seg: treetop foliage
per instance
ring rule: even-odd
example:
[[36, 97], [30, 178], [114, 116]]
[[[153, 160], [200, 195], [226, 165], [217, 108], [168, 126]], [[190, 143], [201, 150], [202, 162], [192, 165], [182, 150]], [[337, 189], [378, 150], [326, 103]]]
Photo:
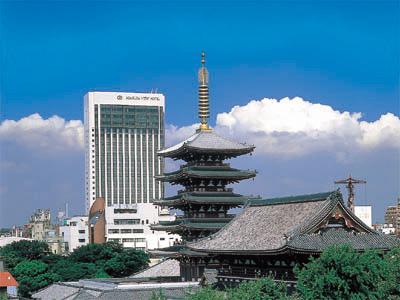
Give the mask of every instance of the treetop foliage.
[[61, 281], [74, 281], [85, 278], [95, 278], [118, 277], [128, 276], [147, 267], [149, 258], [145, 252], [132, 249], [125, 249], [119, 244], [114, 242], [110, 242], [103, 244], [91, 244], [80, 247], [76, 249], [68, 256], [57, 255], [50, 252], [48, 246], [45, 242], [21, 240], [23, 241], [14, 242], [0, 249], [0, 256], [3, 256], [9, 270], [19, 283], [18, 291], [21, 296], [28, 297], [34, 292], [54, 282]]
[[330, 248], [323, 252], [321, 256], [317, 258], [311, 258], [309, 263], [302, 267], [296, 267], [295, 272], [298, 279], [297, 290], [302, 299], [308, 300], [309, 299], [369, 299], [373, 300], [388, 299], [400, 299], [400, 277], [399, 273], [400, 269], [400, 250], [396, 249], [384, 255], [376, 251], [367, 251], [363, 253], [359, 253], [350, 247], [345, 245], [339, 245]]

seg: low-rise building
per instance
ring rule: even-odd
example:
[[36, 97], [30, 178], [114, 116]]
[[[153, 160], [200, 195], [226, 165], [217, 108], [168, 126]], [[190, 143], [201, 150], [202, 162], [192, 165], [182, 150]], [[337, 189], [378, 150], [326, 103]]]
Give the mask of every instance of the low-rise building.
[[60, 228], [60, 236], [63, 241], [66, 252], [71, 252], [80, 246], [85, 245], [89, 243], [88, 222], [88, 216], [73, 216], [75, 217], [68, 218], [64, 220], [64, 224]]
[[37, 209], [35, 213], [30, 217], [30, 225], [31, 229], [32, 239], [37, 240], [45, 240], [45, 233], [51, 226], [51, 218], [50, 209]]
[[362, 221], [367, 225], [372, 228], [372, 206], [368, 205], [358, 205], [354, 206], [354, 214]]
[[385, 224], [392, 224], [393, 227], [395, 231], [394, 234], [396, 234], [399, 238], [400, 236], [400, 197], [398, 197], [397, 201], [397, 205], [392, 206], [388, 206], [385, 213]]
[[386, 208], [385, 217], [385, 224], [394, 224], [394, 226], [397, 222], [398, 208], [398, 206], [389, 206]]
[[0, 260], [0, 299], [8, 299], [13, 298], [17, 296], [17, 291], [18, 283], [12, 275], [5, 269], [3, 260]]

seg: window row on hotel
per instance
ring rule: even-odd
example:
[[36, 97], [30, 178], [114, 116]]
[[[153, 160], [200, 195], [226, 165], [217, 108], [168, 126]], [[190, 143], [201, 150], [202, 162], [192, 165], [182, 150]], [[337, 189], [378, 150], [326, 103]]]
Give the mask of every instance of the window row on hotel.
[[[94, 142], [96, 155], [92, 154], [92, 162], [95, 166], [96, 182], [91, 183], [95, 186], [95, 195], [99, 197], [105, 197], [108, 206], [115, 204], [148, 203], [155, 199], [159, 199], [163, 193], [163, 184], [154, 180], [154, 176], [160, 174], [163, 167], [163, 160], [157, 157], [156, 151], [164, 147], [163, 130], [163, 109], [159, 107], [137, 106], [133, 107], [121, 105], [95, 105], [95, 127], [92, 131], [92, 142]], [[146, 120], [146, 126], [137, 126], [137, 124], [126, 124], [130, 122]], [[113, 122], [114, 118], [117, 123]]]

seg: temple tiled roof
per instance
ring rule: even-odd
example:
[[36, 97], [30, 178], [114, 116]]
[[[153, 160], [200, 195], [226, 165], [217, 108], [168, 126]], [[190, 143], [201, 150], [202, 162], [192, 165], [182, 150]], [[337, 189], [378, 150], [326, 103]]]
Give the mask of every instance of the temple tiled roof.
[[57, 299], [70, 300], [93, 300], [91, 299], [108, 300], [110, 299], [115, 300], [146, 300], [150, 299], [161, 290], [167, 299], [182, 299], [186, 296], [188, 292], [192, 291], [198, 288], [198, 283], [194, 282], [178, 282], [144, 281], [140, 278], [113, 278], [109, 279], [85, 279], [75, 283], [63, 282], [58, 282], [46, 287], [32, 295], [32, 299], [51, 300]]
[[333, 228], [324, 232], [311, 234], [303, 234], [294, 236], [292, 239], [288, 241], [288, 245], [292, 250], [303, 251], [322, 251], [330, 246], [340, 244], [347, 244], [356, 250], [371, 249], [390, 249], [396, 244], [400, 246], [400, 240], [394, 236], [371, 233], [359, 233], [355, 234], [354, 232], [347, 231], [342, 228]]
[[180, 143], [168, 148], [158, 151], [158, 154], [165, 157], [174, 157], [179, 155], [188, 151], [209, 153], [216, 152], [223, 152], [227, 156], [234, 156], [249, 153], [253, 151], [255, 147], [252, 145], [248, 145], [229, 140], [220, 136], [213, 131], [201, 131], [196, 133], [187, 139]]
[[129, 277], [132, 278], [147, 278], [164, 277], [162, 278], [169, 277], [180, 277], [180, 270], [179, 261], [172, 259], [165, 259], [167, 260], [161, 261], [161, 262], [131, 276]]
[[[353, 244], [359, 248], [367, 247], [386, 249], [390, 246], [394, 246], [398, 240], [383, 236], [374, 231], [364, 224], [349, 210], [344, 206], [342, 197], [339, 191], [334, 192], [261, 200], [251, 200], [242, 212], [228, 224], [218, 232], [204, 239], [188, 244], [189, 248], [194, 251], [213, 253], [244, 253], [248, 254], [255, 253], [273, 253], [294, 250], [301, 250], [313, 252], [318, 252], [335, 241]], [[332, 227], [326, 233], [316, 234], [321, 223], [332, 214], [337, 207], [351, 218], [352, 222], [363, 233], [346, 234]]]
[[241, 170], [233, 168], [227, 165], [221, 166], [188, 166], [182, 167], [178, 170], [174, 172], [166, 173], [163, 175], [155, 177], [161, 181], [167, 182], [176, 181], [190, 177], [191, 178], [199, 178], [222, 179], [228, 179], [239, 180], [251, 178], [256, 176], [256, 172], [249, 170]]
[[155, 200], [153, 203], [157, 205], [171, 206], [182, 205], [187, 203], [194, 204], [210, 203], [217, 204], [235, 204], [240, 205], [245, 203], [250, 197], [237, 194], [230, 192], [184, 192], [177, 195], [160, 200]]
[[40, 290], [33, 294], [32, 298], [37, 299], [45, 300], [60, 299], [64, 299], [71, 296], [76, 295], [80, 290], [80, 285], [76, 282], [77, 283], [64, 284], [60, 284], [56, 283]]

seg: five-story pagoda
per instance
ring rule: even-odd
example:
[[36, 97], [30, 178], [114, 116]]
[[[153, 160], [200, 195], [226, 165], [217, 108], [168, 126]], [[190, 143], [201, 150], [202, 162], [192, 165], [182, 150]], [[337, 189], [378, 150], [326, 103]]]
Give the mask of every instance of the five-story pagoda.
[[234, 169], [228, 163], [224, 163], [224, 160], [250, 153], [254, 150], [255, 146], [238, 143], [219, 136], [208, 126], [209, 109], [208, 71], [205, 66], [205, 55], [203, 51], [201, 60], [202, 65], [198, 73], [199, 81], [199, 116], [201, 124], [196, 133], [181, 143], [158, 152], [159, 156], [187, 162], [179, 170], [156, 177], [158, 180], [184, 186], [183, 190], [179, 191], [177, 195], [159, 200], [155, 200], [153, 204], [181, 210], [184, 214], [171, 222], [162, 222], [151, 226], [153, 230], [161, 230], [181, 235], [183, 241], [192, 241], [209, 235], [219, 230], [232, 219], [233, 215], [228, 214], [228, 210], [244, 204], [250, 197], [234, 193], [231, 188], [227, 188], [228, 184], [234, 183], [257, 176], [255, 171]]

